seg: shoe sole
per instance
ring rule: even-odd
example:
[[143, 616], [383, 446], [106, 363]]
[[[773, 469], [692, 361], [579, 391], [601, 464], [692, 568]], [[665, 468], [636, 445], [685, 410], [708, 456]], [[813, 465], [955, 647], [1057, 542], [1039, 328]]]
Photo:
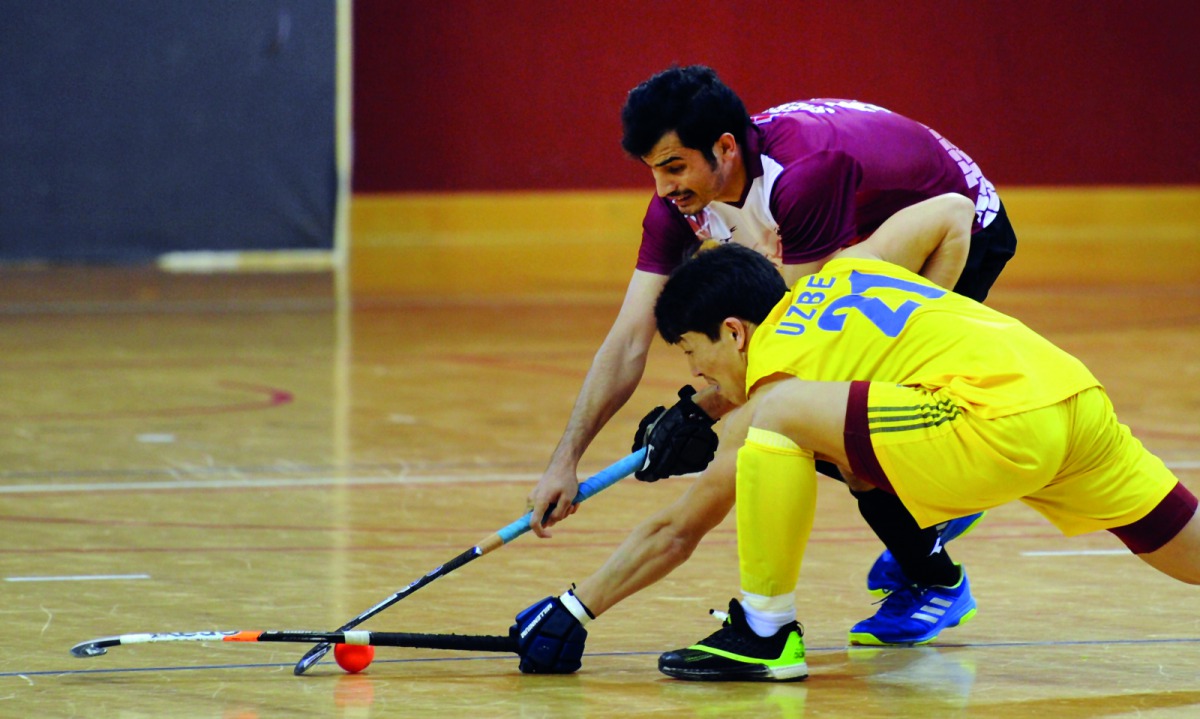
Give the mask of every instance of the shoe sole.
[[673, 678], [691, 681], [742, 681], [765, 682], [788, 682], [803, 681], [809, 676], [806, 663], [781, 667], [769, 667], [762, 665], [754, 665], [738, 670], [709, 670], [659, 666], [660, 672]]
[[[942, 538], [943, 545], [955, 539], [970, 533], [979, 525], [987, 514], [987, 511], [979, 512], [979, 516], [960, 531], [947, 537]], [[893, 591], [891, 588], [882, 586], [874, 587], [868, 586], [868, 593], [873, 596], [880, 599], [885, 598]]]
[[977, 608], [973, 607], [957, 620], [939, 630], [931, 636], [921, 638], [913, 641], [893, 642], [886, 642], [873, 635], [864, 633], [849, 633], [849, 644], [856, 646], [916, 646], [928, 644], [936, 640], [943, 630], [960, 626], [974, 617], [977, 612]]

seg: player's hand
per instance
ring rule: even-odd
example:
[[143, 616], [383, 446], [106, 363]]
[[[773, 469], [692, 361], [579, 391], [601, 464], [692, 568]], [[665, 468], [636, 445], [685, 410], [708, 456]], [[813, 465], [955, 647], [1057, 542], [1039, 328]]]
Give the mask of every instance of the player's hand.
[[666, 477], [702, 471], [712, 461], [718, 444], [717, 434], [711, 428], [716, 422], [691, 400], [696, 391], [689, 385], [678, 390], [679, 401], [668, 410], [659, 405], [642, 419], [634, 438], [633, 451], [648, 447], [645, 463], [635, 473], [636, 479], [653, 482]]
[[517, 641], [517, 651], [521, 659], [519, 666], [521, 673], [538, 674], [566, 674], [576, 672], [581, 666], [581, 660], [587, 636], [583, 623], [563, 603], [566, 596], [586, 614], [587, 609], [569, 592], [560, 597], [548, 597], [530, 606], [518, 614], [510, 630], [510, 636]]
[[578, 507], [573, 501], [578, 492], [579, 482], [574, 468], [565, 471], [552, 464], [545, 472], [532, 492], [528, 495], [526, 509], [531, 512], [530, 527], [538, 537], [547, 538], [551, 536], [547, 529], [575, 512]]

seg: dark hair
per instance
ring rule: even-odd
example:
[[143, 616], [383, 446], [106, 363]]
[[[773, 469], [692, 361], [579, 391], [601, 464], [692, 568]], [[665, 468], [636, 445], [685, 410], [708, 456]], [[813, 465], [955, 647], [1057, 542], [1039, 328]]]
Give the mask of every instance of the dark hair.
[[718, 79], [716, 72], [707, 66], [695, 65], [681, 68], [672, 67], [655, 75], [630, 91], [622, 111], [623, 135], [622, 148], [635, 159], [647, 155], [665, 134], [675, 130], [684, 146], [701, 152], [711, 164], [716, 160], [711, 148], [720, 136], [727, 132], [732, 134], [740, 147], [744, 147], [750, 118], [741, 99]]
[[734, 317], [760, 324], [787, 292], [786, 283], [772, 263], [756, 251], [733, 242], [697, 254], [672, 271], [656, 303], [655, 318], [660, 335], [670, 344], [676, 344], [686, 332], [701, 332], [713, 341], [719, 338], [721, 324], [726, 317]]

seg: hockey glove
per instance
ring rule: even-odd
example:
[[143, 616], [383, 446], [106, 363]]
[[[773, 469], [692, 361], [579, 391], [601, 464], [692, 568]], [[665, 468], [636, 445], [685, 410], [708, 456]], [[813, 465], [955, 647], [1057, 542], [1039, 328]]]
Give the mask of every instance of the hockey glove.
[[712, 427], [716, 422], [691, 400], [696, 391], [689, 385], [678, 390], [679, 401], [668, 410], [659, 405], [642, 419], [634, 438], [633, 451], [649, 447], [643, 467], [634, 472], [638, 480], [653, 482], [666, 477], [697, 472], [706, 468], [713, 458], [718, 444], [718, 438]]
[[581, 666], [581, 660], [587, 635], [584, 624], [592, 618], [590, 611], [574, 596], [573, 592], [569, 591], [560, 597], [548, 597], [528, 607], [516, 616], [515, 623], [510, 629], [510, 636], [516, 639], [520, 661], [519, 668], [522, 673], [535, 674], [566, 674], [576, 672]]

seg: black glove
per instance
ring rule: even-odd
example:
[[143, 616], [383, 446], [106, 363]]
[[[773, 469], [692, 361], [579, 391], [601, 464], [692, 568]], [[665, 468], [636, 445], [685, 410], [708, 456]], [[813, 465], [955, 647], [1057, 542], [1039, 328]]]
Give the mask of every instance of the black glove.
[[633, 452], [648, 446], [646, 459], [642, 467], [634, 472], [638, 480], [653, 482], [666, 477], [701, 471], [712, 461], [718, 444], [717, 434], [711, 428], [716, 422], [691, 400], [696, 391], [689, 385], [678, 390], [679, 401], [668, 410], [661, 406], [657, 407], [642, 419], [634, 438]]
[[[587, 634], [580, 620], [565, 606], [562, 597], [548, 597], [525, 609], [516, 616], [515, 623], [510, 629], [510, 636], [517, 641], [518, 653], [521, 659], [519, 668], [522, 673], [541, 674], [566, 674], [576, 672], [581, 666], [581, 661]], [[589, 618], [592, 613], [569, 591], [570, 598]]]

